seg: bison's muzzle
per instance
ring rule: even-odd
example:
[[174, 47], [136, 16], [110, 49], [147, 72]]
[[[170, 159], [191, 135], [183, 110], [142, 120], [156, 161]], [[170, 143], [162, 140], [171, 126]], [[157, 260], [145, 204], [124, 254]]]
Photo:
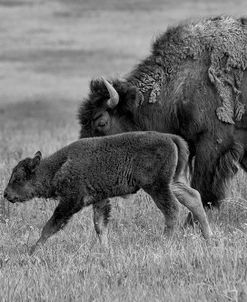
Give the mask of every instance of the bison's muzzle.
[[8, 200], [9, 202], [14, 203], [18, 202], [19, 200], [19, 198], [13, 195], [6, 189], [5, 188], [4, 194], [4, 198]]

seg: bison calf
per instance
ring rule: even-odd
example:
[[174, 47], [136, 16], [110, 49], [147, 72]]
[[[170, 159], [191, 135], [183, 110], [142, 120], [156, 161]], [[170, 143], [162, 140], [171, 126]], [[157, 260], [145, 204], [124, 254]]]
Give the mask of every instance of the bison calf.
[[188, 208], [200, 222], [203, 235], [206, 239], [212, 234], [201, 201], [199, 193], [184, 183], [179, 181], [179, 177], [183, 174], [188, 158], [188, 151], [186, 143], [178, 136], [153, 132], [134, 132], [102, 137], [81, 139], [63, 148], [43, 160], [39, 150], [33, 158], [27, 158], [19, 162], [13, 171], [3, 196], [11, 202], [24, 202], [35, 197], [54, 198], [59, 199], [59, 203], [52, 216], [44, 227], [40, 238], [31, 249], [31, 254], [38, 245], [42, 245], [50, 236], [65, 226], [72, 215], [88, 205], [93, 205], [95, 229], [101, 241], [107, 239], [106, 228], [110, 212], [110, 206], [108, 198], [135, 193], [141, 188], [150, 195], [165, 217], [168, 235], [172, 235], [178, 216], [178, 204], [177, 200]]

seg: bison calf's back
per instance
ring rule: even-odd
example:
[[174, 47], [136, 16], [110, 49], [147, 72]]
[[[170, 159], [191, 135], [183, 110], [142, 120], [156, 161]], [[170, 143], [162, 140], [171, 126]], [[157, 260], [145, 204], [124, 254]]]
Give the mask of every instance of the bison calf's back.
[[33, 158], [27, 158], [19, 162], [13, 170], [11, 177], [5, 191], [5, 197], [11, 202], [23, 202], [36, 197], [41, 197], [59, 199], [59, 203], [52, 216], [43, 228], [41, 236], [37, 243], [31, 248], [32, 253], [38, 245], [42, 245], [53, 234], [65, 226], [71, 217], [85, 206], [93, 205], [95, 229], [101, 241], [107, 243], [106, 233], [108, 220], [110, 213], [110, 206], [108, 198], [136, 193], [141, 188], [150, 194], [157, 206], [165, 216], [168, 235], [172, 235], [177, 222], [178, 212], [178, 201], [188, 207], [198, 219], [201, 224], [203, 234], [207, 238], [212, 234], [198, 193], [198, 198], [195, 190], [186, 185], [179, 182], [179, 178], [183, 173], [188, 160], [188, 152], [186, 143], [178, 136], [153, 132], [132, 132], [100, 138], [81, 139], [63, 148], [46, 158], [42, 159], [41, 153], [37, 152]]

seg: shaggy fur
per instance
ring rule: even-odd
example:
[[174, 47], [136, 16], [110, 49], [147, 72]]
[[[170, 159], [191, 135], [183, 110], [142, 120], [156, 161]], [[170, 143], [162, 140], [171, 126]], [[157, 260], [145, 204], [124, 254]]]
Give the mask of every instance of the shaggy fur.
[[[246, 18], [236, 19], [229, 17], [206, 18], [198, 21], [185, 23], [169, 29], [154, 43], [151, 55], [144, 60], [122, 81], [113, 79], [112, 84], [119, 94], [119, 104], [113, 109], [107, 108], [107, 102], [109, 95], [104, 83], [100, 80], [91, 81], [89, 97], [80, 105], [78, 116], [81, 127], [80, 137], [105, 135], [123, 132], [140, 130], [144, 131], [151, 130], [162, 132], [169, 132], [181, 135], [188, 142], [191, 153], [191, 160], [195, 155], [194, 173], [192, 179], [192, 186], [200, 191], [204, 205], [209, 205], [219, 206], [221, 200], [226, 196], [225, 185], [236, 172], [236, 164], [239, 163], [246, 171], [247, 145], [247, 116], [246, 112], [247, 100], [247, 72], [245, 72], [247, 64], [247, 31]], [[235, 149], [235, 145], [243, 146]]]
[[110, 212], [108, 198], [135, 193], [141, 188], [151, 195], [156, 204], [165, 216], [168, 235], [172, 235], [177, 220], [178, 212], [177, 200], [187, 207], [197, 218], [201, 224], [203, 235], [207, 238], [212, 234], [202, 205], [199, 192], [178, 180], [185, 170], [188, 157], [187, 144], [178, 136], [151, 132], [133, 132], [101, 138], [82, 139], [71, 144], [42, 160], [41, 153], [37, 152], [34, 158], [27, 158], [18, 163], [14, 169], [3, 196], [11, 202], [23, 202], [36, 197], [54, 198], [59, 199], [59, 203], [52, 216], [43, 229], [41, 236], [36, 245], [32, 246], [31, 253], [35, 250], [36, 246], [42, 244], [53, 234], [66, 225], [71, 216], [87, 205], [93, 205], [95, 231], [106, 244], [106, 228]]

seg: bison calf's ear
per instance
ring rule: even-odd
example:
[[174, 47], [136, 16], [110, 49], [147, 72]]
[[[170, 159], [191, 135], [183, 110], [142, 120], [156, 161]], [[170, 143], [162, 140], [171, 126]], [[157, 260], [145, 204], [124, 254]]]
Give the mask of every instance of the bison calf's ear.
[[35, 170], [38, 166], [39, 165], [42, 158], [42, 155], [40, 151], [37, 151], [35, 154], [34, 158], [31, 160], [31, 165], [30, 167], [32, 172], [36, 171]]

